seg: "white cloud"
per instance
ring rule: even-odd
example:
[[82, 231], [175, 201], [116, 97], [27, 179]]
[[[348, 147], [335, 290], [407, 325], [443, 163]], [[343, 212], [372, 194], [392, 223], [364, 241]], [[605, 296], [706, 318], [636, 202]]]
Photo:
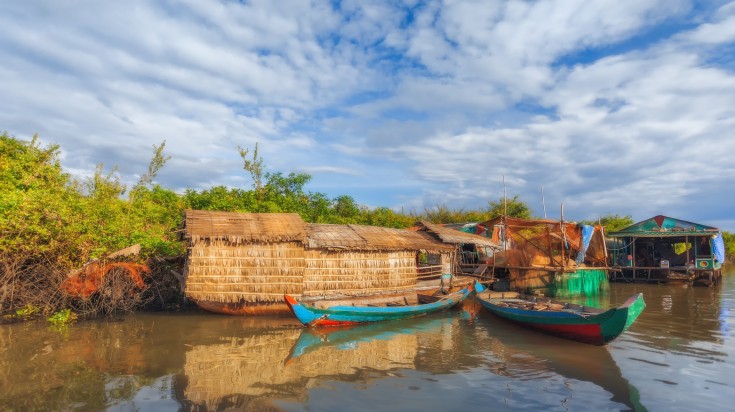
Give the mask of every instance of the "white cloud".
[[336, 10], [329, 1], [221, 2], [204, 5], [198, 1], [128, 2], [124, 3], [74, 2], [66, 5], [7, 1], [0, 6], [0, 21], [7, 34], [0, 39], [0, 128], [25, 139], [37, 131], [44, 141], [61, 143], [64, 165], [81, 176], [94, 170], [94, 164], [119, 165], [123, 180], [133, 182], [148, 164], [153, 145], [165, 140], [172, 159], [158, 176], [161, 183], [177, 189], [226, 185], [249, 186], [236, 147], [252, 148], [257, 143], [269, 170], [313, 172], [312, 186], [350, 195], [362, 203], [417, 209], [442, 203], [464, 208], [482, 207], [501, 196], [503, 174], [510, 195], [519, 194], [540, 212], [540, 185], [544, 185], [548, 205], [564, 203], [582, 219], [605, 213], [632, 214], [639, 219], [670, 210], [698, 215], [709, 209], [716, 221], [733, 222], [729, 211], [697, 201], [718, 189], [726, 202], [733, 188], [735, 140], [730, 137], [735, 119], [735, 77], [731, 44], [735, 41], [735, 3], [702, 5], [683, 0], [536, 1], [446, 1], [420, 2], [341, 2]]

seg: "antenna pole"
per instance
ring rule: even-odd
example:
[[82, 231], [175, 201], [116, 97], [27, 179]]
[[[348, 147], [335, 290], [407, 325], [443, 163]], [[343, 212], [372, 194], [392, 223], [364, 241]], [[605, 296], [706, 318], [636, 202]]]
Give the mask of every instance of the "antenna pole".
[[503, 186], [504, 192], [503, 190], [504, 210], [504, 215], [507, 216], [507, 196], [506, 191], [505, 178], [503, 174], [502, 178], [503, 182]]
[[543, 206], [544, 215], [544, 219], [547, 219], [547, 215], [546, 211], [544, 195], [543, 185], [541, 185], [542, 204]]

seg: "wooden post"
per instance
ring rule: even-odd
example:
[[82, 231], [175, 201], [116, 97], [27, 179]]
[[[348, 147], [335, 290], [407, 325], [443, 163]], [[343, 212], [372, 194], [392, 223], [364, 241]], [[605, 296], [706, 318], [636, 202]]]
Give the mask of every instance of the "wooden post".
[[554, 266], [555, 261], [554, 263], [553, 249], [551, 245], [551, 237], [550, 230], [548, 226], [546, 226], [546, 229], [548, 241], [547, 243], [549, 256], [550, 258], [550, 266]]
[[562, 203], [561, 205], [560, 227], [560, 231], [562, 236], [562, 245], [561, 250], [562, 256], [562, 263], [561, 261], [562, 268], [564, 271], [566, 264], [565, 249], [566, 243], [566, 239], [565, 232], [563, 224], [564, 218], [564, 208]]

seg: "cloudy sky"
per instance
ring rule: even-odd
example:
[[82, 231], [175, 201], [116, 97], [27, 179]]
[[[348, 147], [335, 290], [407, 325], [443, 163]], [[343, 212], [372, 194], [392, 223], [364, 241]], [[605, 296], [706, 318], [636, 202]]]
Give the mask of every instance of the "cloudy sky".
[[172, 157], [156, 181], [173, 190], [210, 188], [214, 185], [250, 188], [236, 147], [253, 148], [257, 142], [268, 171], [310, 173], [313, 178], [306, 189], [335, 197], [346, 193], [362, 205], [421, 211], [439, 205], [467, 209], [483, 208], [503, 195], [503, 178], [509, 196], [517, 195], [543, 216], [542, 185], [548, 217], [558, 217], [561, 203], [568, 219], [591, 219], [613, 212], [640, 220], [659, 214], [735, 230], [735, 2], [713, 0], [415, 1], [127, 1], [41, 0], [0, 2], [0, 130], [25, 140], [37, 133], [43, 142], [61, 144], [63, 167], [78, 176], [90, 175], [98, 163], [118, 167], [122, 180], [132, 183], [146, 170], [154, 145], [166, 140], [166, 153]]

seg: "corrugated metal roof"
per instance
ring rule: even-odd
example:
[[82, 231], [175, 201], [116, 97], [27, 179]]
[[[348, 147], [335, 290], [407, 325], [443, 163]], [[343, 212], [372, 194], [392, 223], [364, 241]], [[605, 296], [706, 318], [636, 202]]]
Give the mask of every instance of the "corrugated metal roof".
[[719, 232], [718, 228], [695, 223], [660, 215], [648, 219], [634, 224], [618, 231], [606, 234], [611, 237], [625, 237], [636, 236], [640, 237], [645, 236], [651, 237], [690, 236], [700, 236], [713, 235]]

